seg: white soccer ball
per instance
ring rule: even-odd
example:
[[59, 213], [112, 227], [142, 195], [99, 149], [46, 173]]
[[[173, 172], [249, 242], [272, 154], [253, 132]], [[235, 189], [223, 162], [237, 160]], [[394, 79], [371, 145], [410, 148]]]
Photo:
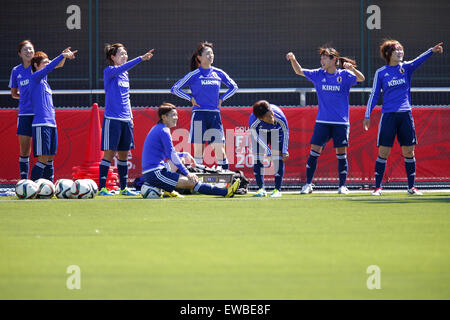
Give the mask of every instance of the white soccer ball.
[[35, 198], [38, 192], [38, 185], [34, 182], [31, 180], [25, 179], [19, 180], [15, 187], [15, 192], [18, 198], [21, 199], [31, 199]]
[[73, 181], [69, 179], [60, 179], [56, 182], [55, 191], [56, 197], [62, 199], [67, 199], [71, 198], [71, 188], [73, 184]]
[[89, 185], [90, 183], [91, 189], [91, 194], [90, 198], [91, 198], [95, 197], [96, 193], [97, 195], [98, 187], [95, 181], [91, 179], [82, 179], [85, 180]]
[[141, 188], [141, 194], [143, 198], [147, 199], [158, 198], [162, 198], [162, 196], [163, 194], [161, 189], [154, 187], [151, 186], [146, 183], [144, 183]]
[[73, 182], [71, 189], [71, 198], [78, 199], [83, 199], [92, 198], [93, 196], [93, 190], [91, 184], [85, 179], [78, 179]]
[[55, 193], [55, 185], [50, 180], [44, 179], [39, 179], [35, 182], [38, 186], [38, 192], [36, 198], [44, 199], [48, 199], [52, 198]]

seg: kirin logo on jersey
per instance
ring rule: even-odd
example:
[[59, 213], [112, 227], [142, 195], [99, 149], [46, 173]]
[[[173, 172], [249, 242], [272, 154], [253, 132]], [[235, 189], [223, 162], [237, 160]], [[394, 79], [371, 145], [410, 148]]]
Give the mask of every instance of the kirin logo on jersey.
[[129, 82], [125, 81], [118, 81], [118, 84], [120, 87], [129, 88]]
[[220, 87], [220, 81], [216, 80], [201, 80], [201, 84], [204, 85], [217, 85], [215, 86], [219, 85]]
[[400, 78], [402, 79], [393, 79], [389, 81], [388, 80], [388, 85], [389, 87], [401, 85], [406, 83], [406, 82], [405, 78]]
[[322, 90], [325, 91], [340, 91], [340, 86], [338, 85], [322, 85]]

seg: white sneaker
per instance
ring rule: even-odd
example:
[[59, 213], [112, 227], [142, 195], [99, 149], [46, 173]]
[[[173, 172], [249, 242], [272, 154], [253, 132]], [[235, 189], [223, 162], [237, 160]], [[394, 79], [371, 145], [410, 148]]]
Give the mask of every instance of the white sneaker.
[[349, 194], [350, 191], [349, 190], [346, 186], [342, 186], [338, 188], [338, 194]]
[[309, 194], [313, 192], [313, 189], [312, 184], [308, 184], [308, 183], [303, 186], [301, 191], [300, 194]]
[[373, 196], [381, 196], [382, 194], [382, 188], [376, 188], [372, 193]]
[[423, 193], [419, 191], [416, 187], [412, 187], [412, 188], [407, 190], [408, 194], [412, 195], [416, 195], [420, 196], [424, 194]]

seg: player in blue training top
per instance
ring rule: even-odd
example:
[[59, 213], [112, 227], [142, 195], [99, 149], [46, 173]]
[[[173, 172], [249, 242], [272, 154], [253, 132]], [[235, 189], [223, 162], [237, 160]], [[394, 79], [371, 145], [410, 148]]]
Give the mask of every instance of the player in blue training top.
[[312, 180], [317, 166], [318, 157], [328, 141], [332, 138], [338, 161], [339, 186], [338, 191], [339, 194], [348, 194], [348, 189], [345, 185], [348, 171], [347, 151], [349, 135], [349, 95], [351, 87], [357, 83], [365, 80], [364, 75], [356, 69], [356, 62], [346, 57], [341, 57], [339, 53], [336, 49], [328, 47], [321, 47], [319, 51], [321, 64], [321, 68], [311, 70], [303, 69], [297, 61], [293, 53], [289, 52], [285, 58], [290, 61], [295, 73], [305, 77], [314, 84], [318, 97], [319, 105], [317, 117], [311, 142], [311, 148], [306, 167], [306, 182], [301, 191], [301, 195], [313, 192]]
[[[191, 72], [174, 84], [171, 90], [172, 93], [191, 102], [193, 106], [190, 130], [190, 141], [194, 146], [194, 158], [198, 164], [203, 164], [203, 154], [205, 143], [208, 141], [213, 144], [217, 163], [224, 169], [229, 169], [229, 165], [225, 151], [225, 136], [220, 113], [220, 108], [223, 102], [236, 93], [238, 87], [234, 81], [222, 70], [211, 66], [214, 60], [213, 43], [204, 42], [199, 44], [198, 49], [192, 54], [190, 68]], [[229, 88], [224, 94], [220, 95], [220, 89], [222, 82]], [[191, 87], [192, 96], [181, 90], [185, 87]]]
[[379, 125], [378, 132], [377, 145], [379, 150], [378, 157], [375, 163], [375, 188], [371, 195], [379, 196], [382, 192], [382, 181], [386, 167], [386, 163], [396, 136], [401, 147], [405, 162], [404, 161], [408, 182], [408, 194], [415, 195], [423, 195], [415, 186], [416, 164], [414, 152], [414, 147], [417, 142], [411, 108], [410, 90], [411, 86], [411, 80], [413, 72], [435, 52], [443, 53], [442, 42], [429, 49], [412, 61], [403, 62], [404, 52], [403, 46], [397, 40], [386, 40], [380, 47], [380, 54], [387, 64], [376, 71], [374, 78], [373, 87], [368, 102], [363, 125], [365, 130], [368, 130], [370, 125], [370, 115], [378, 100], [382, 89], [383, 97], [382, 114]]
[[52, 98], [52, 92], [47, 80], [47, 75], [57, 67], [65, 58], [74, 59], [77, 50], [72, 52], [69, 47], [63, 51], [60, 55], [50, 62], [47, 55], [40, 51], [35, 53], [31, 61], [31, 65], [33, 73], [30, 77], [29, 92], [34, 116], [32, 123], [33, 156], [39, 158], [31, 172], [30, 179], [34, 181], [43, 178], [53, 181], [54, 173], [53, 160], [57, 150], [57, 128], [55, 116], [55, 110]]
[[[23, 63], [13, 68], [10, 79], [9, 86], [12, 98], [19, 100], [17, 131], [20, 149], [19, 165], [20, 175], [21, 179], [28, 179], [29, 167], [29, 158], [31, 150], [33, 111], [29, 90], [30, 78], [32, 74], [31, 65], [31, 60], [33, 57], [35, 52], [34, 47], [30, 40], [25, 40], [20, 42], [18, 48], [18, 54]], [[65, 57], [57, 67], [55, 68], [62, 67], [65, 61]]]
[[[220, 195], [226, 197], [233, 197], [235, 192], [239, 186], [240, 180], [238, 179], [227, 188], [219, 188], [206, 183], [201, 183], [195, 174], [189, 172], [180, 159], [181, 153], [176, 152], [173, 144], [170, 129], [176, 126], [178, 118], [176, 107], [168, 103], [163, 103], [158, 110], [159, 122], [149, 132], [145, 140], [142, 155], [142, 170], [144, 181], [151, 186], [160, 188], [170, 193], [176, 188], [194, 190], [202, 194], [213, 195]], [[166, 167], [167, 159], [173, 163], [178, 169], [179, 173], [170, 171]], [[193, 165], [196, 165], [194, 160]]]
[[270, 156], [274, 164], [275, 180], [275, 189], [271, 192], [270, 197], [281, 197], [281, 187], [284, 174], [284, 163], [289, 157], [288, 149], [289, 137], [289, 131], [288, 122], [284, 114], [280, 108], [264, 100], [259, 100], [253, 106], [253, 112], [249, 119], [249, 128], [251, 135], [252, 147], [252, 151], [254, 158], [254, 165], [253, 169], [258, 189], [254, 196], [257, 197], [265, 197], [266, 195], [264, 180], [264, 165], [263, 161], [265, 155]]
[[129, 150], [134, 148], [133, 129], [133, 118], [129, 96], [129, 79], [127, 71], [134, 67], [142, 61], [147, 61], [152, 58], [154, 49], [128, 62], [128, 58], [127, 51], [123, 44], [118, 43], [111, 45], [106, 45], [105, 50], [107, 62], [110, 65], [104, 69], [105, 110], [102, 128], [101, 150], [105, 152], [99, 166], [99, 188], [98, 195], [115, 195], [106, 188], [107, 175], [112, 161], [117, 152], [118, 158], [118, 172], [120, 183], [120, 194], [125, 195], [135, 195], [137, 194], [127, 188], [128, 176], [128, 156]]

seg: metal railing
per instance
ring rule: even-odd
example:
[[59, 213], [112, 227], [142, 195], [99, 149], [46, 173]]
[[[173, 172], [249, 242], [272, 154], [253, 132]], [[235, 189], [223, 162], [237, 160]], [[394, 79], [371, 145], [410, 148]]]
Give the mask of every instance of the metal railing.
[[[296, 93], [300, 95], [299, 106], [306, 106], [306, 94], [316, 92], [315, 88], [239, 88], [237, 92], [238, 93]], [[84, 95], [90, 95], [103, 94], [105, 93], [104, 89], [78, 89], [74, 90], [52, 90], [53, 94]], [[130, 94], [171, 94], [170, 89], [130, 89]], [[412, 87], [410, 92], [450, 92], [450, 87]], [[350, 92], [361, 93], [370, 93], [372, 89], [371, 87], [366, 87], [364, 88], [351, 88]], [[10, 95], [10, 91], [6, 90], [0, 90], [0, 95]], [[226, 92], [226, 89], [221, 89], [220, 93]], [[190, 93], [190, 89], [185, 91]]]

